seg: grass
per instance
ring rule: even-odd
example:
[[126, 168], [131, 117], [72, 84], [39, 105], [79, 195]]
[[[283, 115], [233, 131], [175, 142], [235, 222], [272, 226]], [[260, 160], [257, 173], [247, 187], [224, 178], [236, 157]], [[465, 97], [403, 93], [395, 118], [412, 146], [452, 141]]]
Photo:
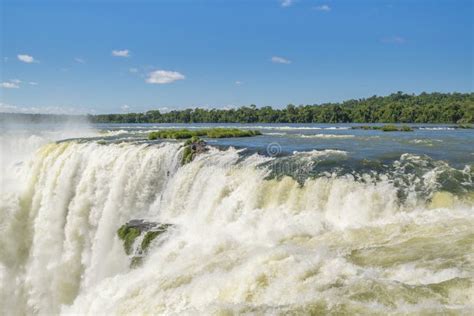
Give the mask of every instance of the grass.
[[364, 125], [366, 126], [353, 126], [352, 129], [374, 130], [380, 130], [386, 132], [410, 132], [414, 130], [409, 126], [405, 125], [401, 126], [392, 125], [374, 126], [370, 126]]
[[151, 132], [149, 133], [148, 137], [150, 140], [161, 139], [191, 139], [194, 137], [222, 138], [241, 137], [248, 137], [261, 135], [261, 132], [257, 130], [244, 130], [233, 128], [213, 128], [209, 129], [199, 129], [195, 130], [181, 129], [167, 129]]

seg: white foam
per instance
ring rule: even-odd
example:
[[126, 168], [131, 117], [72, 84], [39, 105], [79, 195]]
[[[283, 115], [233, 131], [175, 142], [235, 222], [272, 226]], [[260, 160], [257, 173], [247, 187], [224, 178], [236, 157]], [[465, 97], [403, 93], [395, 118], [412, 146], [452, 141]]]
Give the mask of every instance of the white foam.
[[305, 138], [317, 138], [336, 139], [340, 139], [351, 138], [355, 137], [355, 135], [351, 135], [333, 134], [317, 134], [309, 135], [301, 134], [300, 137]]
[[421, 127], [418, 129], [423, 130], [453, 130], [456, 128], [450, 127]]
[[334, 155], [335, 156], [347, 156], [348, 152], [340, 150], [326, 149], [325, 150], [321, 150], [303, 151], [294, 151], [293, 154], [298, 156], [305, 157], [311, 157], [313, 158], [322, 157]]

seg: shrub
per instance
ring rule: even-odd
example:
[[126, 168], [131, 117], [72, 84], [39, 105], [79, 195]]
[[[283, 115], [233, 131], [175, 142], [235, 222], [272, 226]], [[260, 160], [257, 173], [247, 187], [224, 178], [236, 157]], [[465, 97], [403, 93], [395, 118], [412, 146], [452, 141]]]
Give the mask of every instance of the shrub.
[[386, 125], [382, 127], [381, 126], [381, 130], [385, 132], [388, 132], [399, 131], [398, 127], [393, 125]]
[[193, 151], [191, 147], [191, 145], [188, 145], [184, 148], [183, 153], [181, 160], [181, 165], [183, 165], [192, 161], [193, 157]]
[[202, 140], [197, 136], [193, 136], [184, 143], [184, 146], [188, 146], [194, 143], [199, 142]]

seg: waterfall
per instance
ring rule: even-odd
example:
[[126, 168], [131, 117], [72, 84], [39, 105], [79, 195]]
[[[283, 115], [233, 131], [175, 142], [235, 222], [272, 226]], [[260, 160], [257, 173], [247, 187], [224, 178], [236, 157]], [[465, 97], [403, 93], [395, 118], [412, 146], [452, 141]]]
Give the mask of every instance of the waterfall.
[[[291, 310], [303, 313], [336, 311], [353, 313], [412, 312], [439, 312], [463, 309], [474, 299], [472, 283], [472, 228], [474, 223], [472, 196], [458, 197], [450, 193], [433, 191], [428, 199], [410, 193], [401, 201], [396, 183], [382, 174], [375, 181], [363, 181], [350, 174], [308, 178], [302, 183], [288, 176], [271, 177], [267, 162], [272, 159], [257, 154], [244, 156], [236, 149], [219, 150], [214, 148], [182, 167], [180, 162], [181, 144], [172, 142], [158, 144], [126, 143], [103, 144], [93, 141], [66, 141], [45, 144], [26, 162], [16, 168], [20, 188], [4, 192], [0, 206], [0, 305], [2, 314], [113, 314], [156, 313], [174, 314], [245, 313], [284, 313]], [[116, 231], [125, 223], [135, 219], [174, 225], [172, 229], [152, 243], [141, 264], [133, 268]]]

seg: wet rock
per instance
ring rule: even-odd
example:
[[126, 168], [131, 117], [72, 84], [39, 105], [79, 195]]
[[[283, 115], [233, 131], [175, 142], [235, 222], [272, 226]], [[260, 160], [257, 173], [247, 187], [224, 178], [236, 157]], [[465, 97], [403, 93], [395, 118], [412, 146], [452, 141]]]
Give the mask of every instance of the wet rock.
[[185, 142], [184, 146], [183, 155], [181, 160], [181, 164], [183, 165], [188, 163], [192, 161], [196, 156], [197, 155], [205, 152], [209, 150], [205, 141], [204, 141], [198, 137], [192, 137], [192, 138]]
[[[140, 264], [142, 260], [143, 256], [145, 256], [152, 241], [167, 231], [173, 224], [150, 222], [140, 219], [134, 219], [121, 226], [117, 231], [117, 235], [123, 242], [124, 250], [127, 255], [132, 255], [131, 264], [132, 267]], [[139, 245], [135, 245], [135, 242], [138, 237], [142, 236], [144, 234], [142, 241]]]

